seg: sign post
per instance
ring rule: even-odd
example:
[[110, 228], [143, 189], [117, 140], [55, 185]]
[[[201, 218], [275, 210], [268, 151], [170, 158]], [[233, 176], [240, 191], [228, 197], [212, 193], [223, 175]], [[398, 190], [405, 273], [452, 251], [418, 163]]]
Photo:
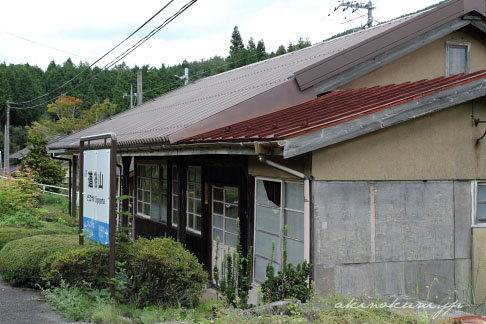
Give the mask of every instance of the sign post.
[[[109, 271], [109, 276], [112, 280], [115, 275], [115, 243], [116, 221], [116, 158], [117, 140], [114, 132], [80, 138], [80, 167], [79, 182], [81, 194], [79, 209], [79, 244], [83, 246], [85, 233], [89, 234], [91, 239], [101, 244], [109, 246], [110, 250]], [[104, 139], [105, 148], [107, 139], [111, 139], [110, 149], [90, 149], [90, 145], [91, 141]], [[114, 286], [110, 282], [110, 292], [114, 297]], [[85, 142], [88, 142], [87, 147], [85, 150]]]

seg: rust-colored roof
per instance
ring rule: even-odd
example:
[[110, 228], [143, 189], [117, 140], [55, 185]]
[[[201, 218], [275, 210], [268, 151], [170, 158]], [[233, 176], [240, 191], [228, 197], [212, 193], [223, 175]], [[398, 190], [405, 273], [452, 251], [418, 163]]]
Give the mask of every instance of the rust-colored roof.
[[338, 124], [386, 109], [454, 87], [480, 79], [486, 79], [486, 69], [474, 73], [457, 75], [449, 77], [440, 77], [435, 79], [373, 87], [332, 92], [311, 101], [276, 112], [237, 123], [182, 140], [181, 143], [221, 141], [276, 140], [289, 138], [320, 129]]

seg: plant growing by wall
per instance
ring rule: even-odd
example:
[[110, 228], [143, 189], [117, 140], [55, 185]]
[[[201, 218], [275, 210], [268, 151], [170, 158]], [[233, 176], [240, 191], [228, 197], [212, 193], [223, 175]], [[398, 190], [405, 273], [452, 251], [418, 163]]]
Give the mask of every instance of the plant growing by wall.
[[[275, 241], [272, 241], [272, 250], [271, 259], [266, 269], [267, 280], [261, 285], [261, 288], [264, 302], [273, 302], [286, 299], [297, 299], [304, 302], [309, 298], [312, 290], [310, 276], [312, 272], [312, 265], [305, 261], [302, 263], [296, 265], [295, 267], [291, 264], [287, 263], [287, 250], [286, 241], [284, 238], [282, 270], [281, 268], [275, 276], [275, 269], [273, 265], [274, 252], [275, 248]], [[287, 236], [288, 229], [285, 225], [284, 232], [284, 237]]]
[[253, 252], [253, 250], [251, 246], [246, 257], [244, 256], [240, 240], [240, 222], [238, 217], [237, 219], [237, 243], [235, 248], [232, 253], [225, 253], [221, 263], [221, 279], [218, 266], [219, 244], [221, 238], [217, 237], [216, 253], [215, 264], [213, 268], [213, 274], [216, 286], [223, 294], [228, 303], [240, 308], [249, 308], [248, 302], [249, 292], [251, 285]]

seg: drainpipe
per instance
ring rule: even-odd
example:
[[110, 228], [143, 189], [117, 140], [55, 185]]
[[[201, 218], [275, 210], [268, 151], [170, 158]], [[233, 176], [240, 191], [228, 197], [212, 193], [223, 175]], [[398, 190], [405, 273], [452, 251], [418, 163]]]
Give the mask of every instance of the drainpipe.
[[69, 198], [68, 203], [69, 215], [72, 216], [71, 203], [72, 205], [72, 193], [71, 195], [72, 189], [72, 180], [71, 176], [72, 172], [72, 160], [67, 158], [63, 158], [54, 156], [54, 154], [51, 154], [51, 157], [56, 160], [66, 161], [69, 162]]
[[259, 161], [268, 165], [272, 167], [295, 176], [299, 178], [304, 180], [304, 234], [304, 254], [305, 261], [309, 263], [311, 262], [310, 257], [310, 242], [311, 238], [310, 225], [311, 210], [310, 205], [311, 201], [310, 196], [310, 178], [304, 174], [300, 172], [266, 159], [265, 155], [261, 154], [259, 156]]

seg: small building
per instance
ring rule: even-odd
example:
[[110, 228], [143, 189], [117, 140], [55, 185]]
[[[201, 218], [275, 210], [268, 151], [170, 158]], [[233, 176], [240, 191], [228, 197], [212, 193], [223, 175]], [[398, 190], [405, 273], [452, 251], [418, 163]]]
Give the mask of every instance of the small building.
[[[306, 260], [314, 264], [313, 278], [319, 291], [354, 295], [417, 294], [440, 302], [449, 298], [471, 300], [472, 286], [478, 304], [486, 299], [486, 239], [486, 124], [486, 0], [451, 0], [433, 9], [320, 43], [298, 51], [199, 80], [49, 145], [49, 150], [55, 154], [78, 156], [80, 137], [115, 131], [118, 138], [118, 155], [128, 173], [130, 163], [135, 163], [134, 202], [134, 233], [138, 236], [171, 236], [184, 243], [209, 270], [213, 268], [216, 238], [220, 237], [223, 250], [236, 244], [238, 217], [244, 251], [253, 246], [255, 253], [253, 282], [257, 285], [265, 280], [265, 268], [270, 259], [273, 241], [277, 268], [282, 262], [282, 246], [286, 241], [289, 262], [298, 263]], [[100, 141], [92, 147], [104, 147]]]

